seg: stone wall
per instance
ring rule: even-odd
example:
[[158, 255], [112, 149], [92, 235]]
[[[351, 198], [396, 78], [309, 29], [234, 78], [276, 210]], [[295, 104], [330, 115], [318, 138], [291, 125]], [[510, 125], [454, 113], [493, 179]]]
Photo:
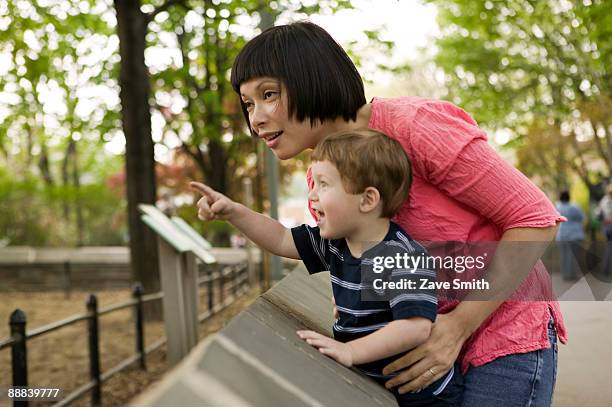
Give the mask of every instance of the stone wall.
[[[22, 246], [0, 248], [0, 291], [38, 291], [61, 290], [94, 290], [127, 288], [132, 284], [131, 269], [129, 263], [129, 249], [125, 247], [97, 247], [67, 248], [37, 248]], [[217, 259], [220, 264], [230, 264], [243, 261], [247, 258], [244, 249], [214, 248], [210, 251]], [[259, 250], [254, 255], [254, 262], [259, 265]]]

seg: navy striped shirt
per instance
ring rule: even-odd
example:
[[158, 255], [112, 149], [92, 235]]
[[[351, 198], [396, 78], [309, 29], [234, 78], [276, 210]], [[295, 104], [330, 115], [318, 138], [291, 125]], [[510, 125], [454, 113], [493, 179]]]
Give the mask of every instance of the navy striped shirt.
[[[373, 272], [373, 267], [376, 257], [385, 256], [407, 255], [414, 258], [427, 259], [427, 253], [421, 245], [411, 239], [407, 233], [397, 224], [390, 222], [389, 230], [383, 241], [364, 251], [361, 258], [352, 257], [345, 239], [331, 240], [324, 239], [320, 236], [319, 228], [302, 225], [292, 229], [293, 239], [300, 256], [310, 274], [325, 271], [330, 271], [333, 292], [339, 315], [333, 327], [334, 338], [341, 342], [347, 342], [367, 335], [383, 327], [394, 320], [416, 317], [424, 317], [434, 322], [436, 316], [437, 302], [435, 289], [419, 289], [423, 282], [431, 282], [436, 280], [436, 270], [423, 267], [394, 267], [379, 274]], [[398, 290], [389, 290], [383, 294], [373, 288], [374, 278], [396, 282], [403, 280], [414, 281], [416, 289]], [[382, 375], [382, 368], [397, 358], [398, 354], [385, 359], [357, 366], [363, 372], [379, 380], [392, 377]], [[426, 261], [421, 260], [421, 265], [426, 265]]]

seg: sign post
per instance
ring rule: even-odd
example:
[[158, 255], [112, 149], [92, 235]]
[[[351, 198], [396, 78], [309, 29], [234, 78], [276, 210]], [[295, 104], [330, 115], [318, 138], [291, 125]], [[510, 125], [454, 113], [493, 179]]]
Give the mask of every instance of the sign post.
[[[176, 365], [198, 343], [198, 276], [196, 258], [208, 264], [215, 263], [215, 258], [208, 252], [208, 248], [197, 238], [193, 234], [203, 239], [187, 225], [170, 219], [154, 206], [142, 203], [139, 207], [143, 222], [156, 232], [158, 238], [160, 278], [163, 294], [163, 306], [164, 318], [168, 348], [168, 360], [171, 365]], [[187, 232], [185, 226], [192, 231]]]

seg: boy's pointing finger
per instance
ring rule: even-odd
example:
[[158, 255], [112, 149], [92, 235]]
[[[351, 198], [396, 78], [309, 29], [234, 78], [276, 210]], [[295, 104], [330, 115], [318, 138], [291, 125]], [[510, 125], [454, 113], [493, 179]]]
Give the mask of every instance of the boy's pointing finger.
[[213, 189], [202, 183], [196, 182], [190, 182], [190, 188], [194, 191], [207, 196], [211, 195], [215, 192]]

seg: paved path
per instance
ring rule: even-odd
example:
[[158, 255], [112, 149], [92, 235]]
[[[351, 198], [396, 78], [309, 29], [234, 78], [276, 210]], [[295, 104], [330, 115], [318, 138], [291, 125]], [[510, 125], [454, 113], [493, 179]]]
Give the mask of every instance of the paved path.
[[[568, 330], [569, 341], [567, 345], [559, 345], [559, 355], [558, 374], [553, 407], [608, 407], [612, 405], [612, 299], [609, 294], [606, 301], [564, 301], [563, 297], [572, 298], [572, 292], [568, 292], [566, 296], [562, 296], [560, 303]], [[572, 288], [573, 294], [583, 291], [579, 298], [585, 298], [587, 292], [584, 284]]]

